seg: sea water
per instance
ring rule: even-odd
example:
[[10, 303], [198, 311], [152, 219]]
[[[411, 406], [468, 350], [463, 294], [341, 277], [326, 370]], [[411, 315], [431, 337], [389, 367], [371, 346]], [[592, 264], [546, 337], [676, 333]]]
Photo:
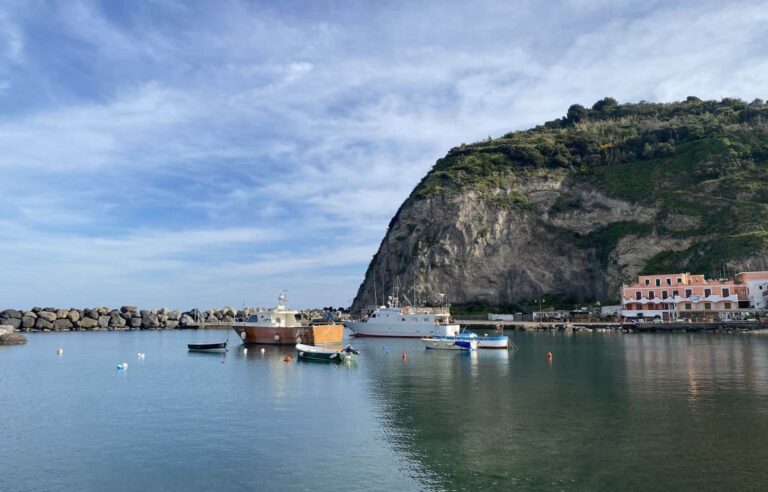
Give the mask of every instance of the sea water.
[[330, 490], [409, 490], [760, 489], [768, 486], [768, 335], [575, 333], [507, 333], [520, 349], [507, 351], [426, 351], [419, 340], [363, 339], [351, 341], [361, 351], [356, 363], [342, 364], [298, 361], [292, 347], [243, 350], [237, 341], [226, 354], [189, 353], [187, 342], [214, 342], [237, 336], [224, 330], [115, 332], [29, 333], [27, 346], [0, 347], [0, 490]]

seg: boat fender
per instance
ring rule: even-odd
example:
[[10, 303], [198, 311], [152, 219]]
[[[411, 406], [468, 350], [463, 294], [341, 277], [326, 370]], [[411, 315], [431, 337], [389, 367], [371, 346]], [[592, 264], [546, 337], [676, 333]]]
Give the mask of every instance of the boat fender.
[[407, 360], [407, 353], [403, 352], [402, 354], [402, 358], [403, 360]]
[[260, 352], [262, 353], [260, 354], [264, 354], [265, 352], [265, 348], [261, 348]]
[[547, 352], [547, 359], [552, 360], [553, 356], [552, 352]]
[[279, 341], [280, 340], [280, 336], [276, 334], [275, 336], [274, 334], [274, 339], [275, 341]]
[[301, 342], [302, 344], [302, 340], [301, 337], [296, 337], [296, 343], [300, 344]]
[[284, 361], [286, 362], [290, 362], [291, 360], [291, 359], [290, 355], [286, 356], [285, 355]]
[[240, 336], [242, 340], [245, 340], [246, 336], [246, 332], [244, 331], [240, 333]]
[[248, 349], [246, 348], [243, 349], [243, 354], [246, 355], [247, 355], [248, 351]]

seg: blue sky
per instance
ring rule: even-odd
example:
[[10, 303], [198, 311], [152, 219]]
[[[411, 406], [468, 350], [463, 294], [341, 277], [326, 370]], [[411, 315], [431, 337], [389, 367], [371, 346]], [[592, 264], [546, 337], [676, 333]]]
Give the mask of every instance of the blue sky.
[[349, 304], [395, 210], [427, 171], [451, 147], [531, 126], [563, 115], [571, 103], [589, 104], [609, 94], [620, 101], [671, 101], [694, 95], [704, 98], [768, 98], [768, 2], [680, 2], [577, 0], [559, 2], [337, 1], [320, 2], [22, 1], [0, 1], [0, 284], [2, 307], [121, 305], [161, 307], [272, 305], [280, 288], [289, 290], [289, 302], [296, 307]]

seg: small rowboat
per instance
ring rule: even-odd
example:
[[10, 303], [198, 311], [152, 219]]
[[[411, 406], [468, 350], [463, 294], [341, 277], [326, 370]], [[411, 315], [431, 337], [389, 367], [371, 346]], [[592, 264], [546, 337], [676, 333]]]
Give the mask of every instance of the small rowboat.
[[188, 351], [210, 352], [214, 352], [227, 351], [227, 342], [221, 342], [219, 343], [192, 343], [188, 344]]
[[341, 362], [355, 359], [359, 352], [350, 345], [340, 350], [328, 348], [323, 348], [315, 346], [302, 344], [296, 344], [296, 349], [300, 358], [309, 360], [330, 361]]
[[427, 349], [454, 350], [476, 350], [478, 347], [478, 342], [476, 339], [472, 339], [456, 337], [430, 337], [421, 339]]

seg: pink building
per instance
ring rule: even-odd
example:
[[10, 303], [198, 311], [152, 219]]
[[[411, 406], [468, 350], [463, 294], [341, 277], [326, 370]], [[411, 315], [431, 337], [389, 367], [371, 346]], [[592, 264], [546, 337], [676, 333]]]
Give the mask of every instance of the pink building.
[[704, 276], [685, 273], [640, 276], [635, 284], [622, 286], [622, 316], [627, 317], [671, 319], [713, 317], [724, 319], [733, 318], [740, 310], [763, 309], [766, 304], [765, 292], [768, 288], [768, 272], [745, 272], [737, 274], [734, 279], [706, 280]]

